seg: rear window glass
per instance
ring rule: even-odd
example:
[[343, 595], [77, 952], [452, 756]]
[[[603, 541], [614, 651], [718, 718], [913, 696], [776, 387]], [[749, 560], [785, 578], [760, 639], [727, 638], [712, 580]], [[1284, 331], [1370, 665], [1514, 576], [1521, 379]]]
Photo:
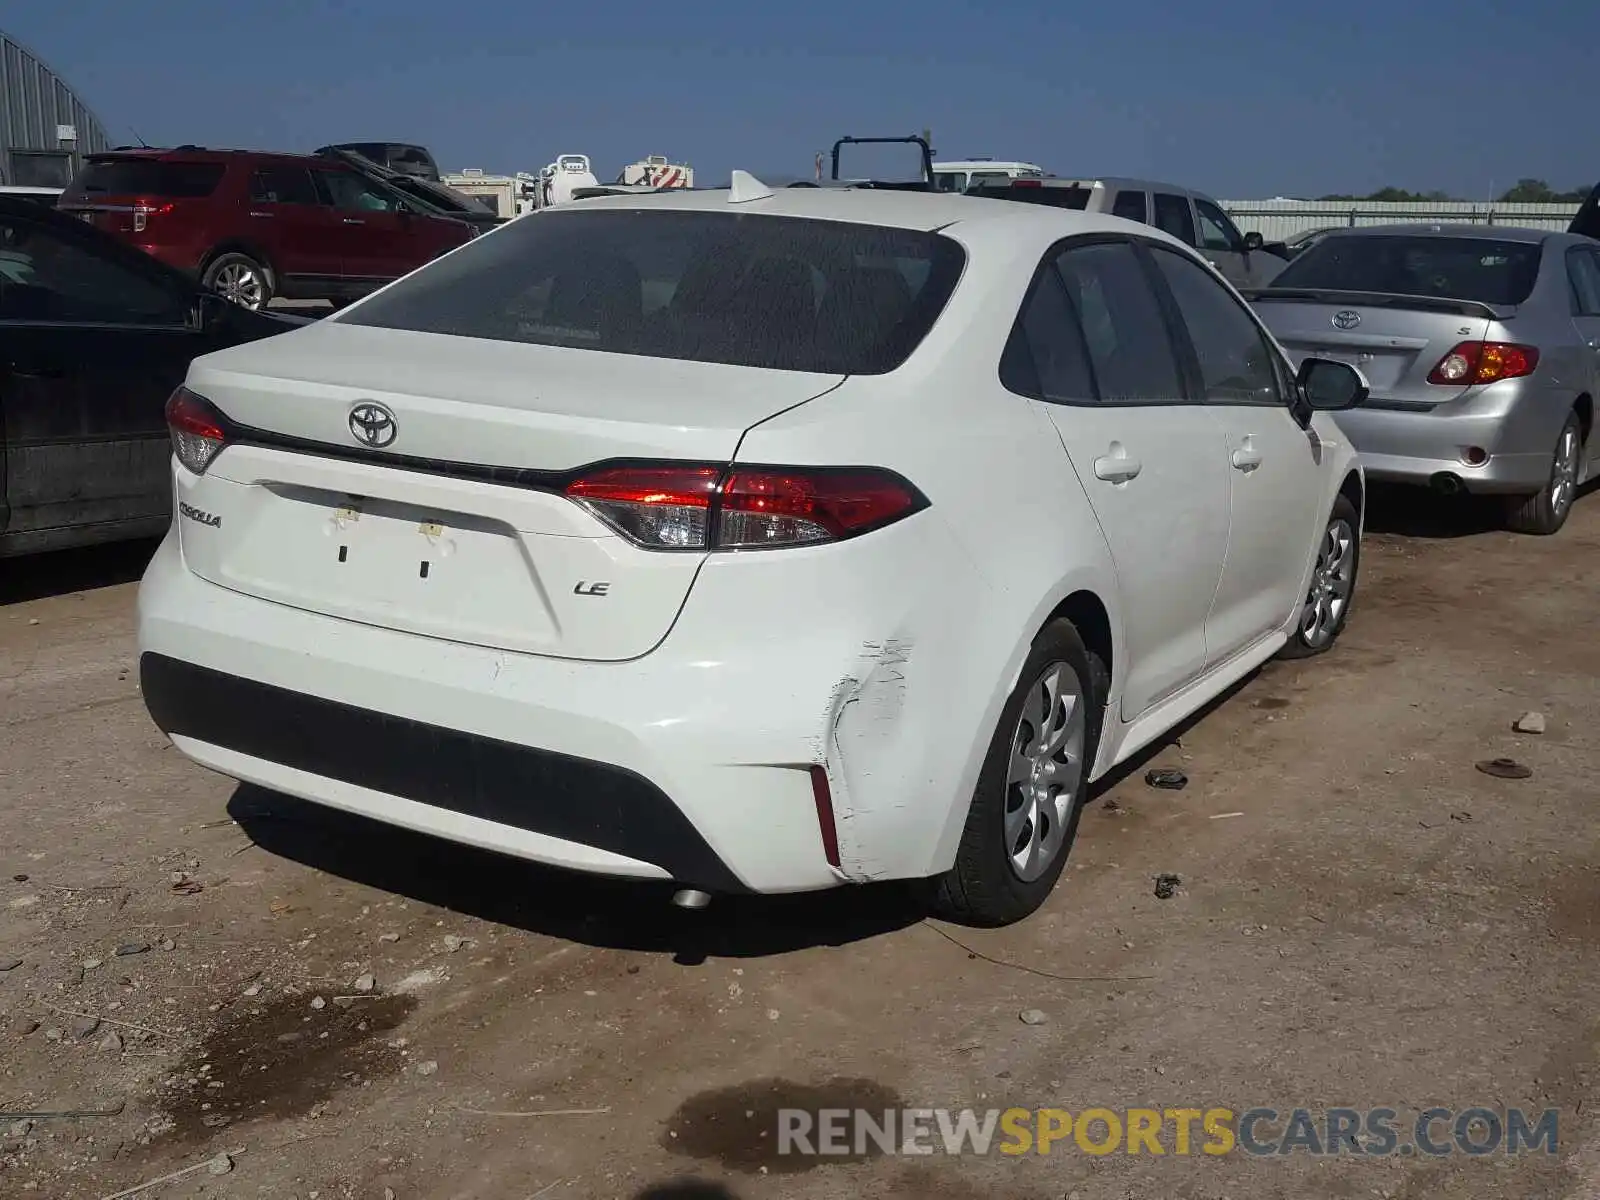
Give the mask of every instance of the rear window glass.
[[946, 304], [966, 261], [960, 245], [938, 234], [849, 223], [733, 213], [610, 209], [540, 213], [515, 221], [393, 285], [337, 319], [341, 323], [664, 358], [831, 374], [880, 374], [896, 368], [916, 348]]
[[222, 177], [225, 168], [219, 163], [168, 162], [148, 160], [89, 161], [75, 182], [72, 190], [91, 195], [141, 195], [174, 198], [201, 198], [211, 194]]
[[1389, 235], [1344, 235], [1325, 238], [1300, 255], [1273, 280], [1272, 287], [1367, 292], [1469, 300], [1487, 304], [1514, 305], [1527, 300], [1536, 279], [1542, 250], [1540, 244], [1483, 238]]

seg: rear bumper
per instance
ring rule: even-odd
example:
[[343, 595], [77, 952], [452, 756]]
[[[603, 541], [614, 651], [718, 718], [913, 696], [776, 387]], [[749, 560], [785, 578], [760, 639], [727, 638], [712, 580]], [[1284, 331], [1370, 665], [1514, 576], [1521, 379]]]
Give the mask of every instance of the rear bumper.
[[[1423, 412], [1365, 406], [1339, 413], [1337, 422], [1357, 451], [1369, 479], [1423, 485], [1440, 473], [1456, 476], [1470, 493], [1532, 493], [1548, 483], [1556, 437], [1571, 401], [1546, 403], [1545, 393], [1525, 391], [1513, 395], [1508, 403], [1487, 387], [1476, 394]], [[1487, 460], [1473, 466], [1470, 452], [1474, 447], [1489, 454]]]
[[[320, 614], [209, 583], [188, 568], [177, 532], [170, 533], [148, 568], [139, 592], [139, 644], [148, 708], [183, 754], [230, 777], [432, 835], [562, 867], [613, 875], [666, 879], [713, 891], [803, 892], [857, 880], [919, 877], [942, 869], [940, 839], [962, 797], [962, 771], [988, 731], [964, 709], [990, 698], [948, 675], [954, 656], [936, 657], [924, 671], [908, 665], [915, 630], [944, 643], [975, 610], [970, 577], [938, 589], [907, 584], [950, 555], [938, 524], [914, 517], [857, 544], [731, 557], [708, 564], [666, 643], [644, 657], [620, 662], [577, 661], [466, 644]], [[841, 863], [830, 863], [811, 776], [816, 765], [827, 772]]]

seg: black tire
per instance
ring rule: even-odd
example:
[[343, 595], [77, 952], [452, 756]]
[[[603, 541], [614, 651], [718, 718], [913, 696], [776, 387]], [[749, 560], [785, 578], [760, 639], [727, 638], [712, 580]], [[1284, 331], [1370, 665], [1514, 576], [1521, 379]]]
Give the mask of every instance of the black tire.
[[[1552, 455], [1550, 475], [1545, 487], [1531, 496], [1517, 496], [1508, 501], [1505, 517], [1505, 527], [1516, 532], [1544, 536], [1554, 534], [1563, 527], [1571, 511], [1575, 498], [1582, 457], [1583, 441], [1581, 424], [1576, 411], [1568, 414]], [[1563, 491], [1557, 492], [1558, 476], [1565, 475]]]
[[[1023, 666], [1015, 690], [1006, 701], [981, 770], [953, 867], [935, 881], [934, 907], [939, 916], [967, 925], [1000, 926], [1016, 922], [1037, 910], [1051, 892], [1069, 856], [1087, 791], [1088, 777], [1100, 736], [1109, 676], [1102, 660], [1088, 651], [1071, 622], [1057, 618], [1040, 631]], [[1082, 741], [1074, 764], [1075, 778], [1062, 778], [1060, 792], [1069, 796], [1066, 817], [1053, 825], [1047, 817], [1035, 817], [1034, 837], [1042, 829], [1056, 841], [1051, 857], [1038, 874], [1025, 878], [1014, 865], [1006, 831], [1007, 815], [1026, 801], [1022, 792], [1007, 781], [1013, 755], [1025, 743], [1023, 721], [1025, 707], [1042, 700], [1045, 675], [1057, 665], [1069, 670], [1082, 703]], [[1047, 728], [1064, 715], [1062, 707], [1054, 705], [1045, 722]]]
[[[1323, 654], [1332, 648], [1345, 628], [1354, 601], [1359, 580], [1360, 550], [1360, 519], [1354, 504], [1342, 494], [1336, 499], [1319, 540], [1310, 586], [1297, 614], [1295, 627], [1278, 657], [1286, 659], [1301, 659]], [[1324, 598], [1329, 604], [1327, 620], [1318, 614], [1315, 625], [1310, 624], [1313, 606]], [[1333, 605], [1335, 599], [1342, 601], [1335, 612]]]
[[202, 282], [207, 288], [217, 292], [233, 302], [255, 311], [265, 311], [275, 294], [275, 280], [271, 268], [242, 252], [230, 251], [218, 255], [207, 264], [202, 275]]

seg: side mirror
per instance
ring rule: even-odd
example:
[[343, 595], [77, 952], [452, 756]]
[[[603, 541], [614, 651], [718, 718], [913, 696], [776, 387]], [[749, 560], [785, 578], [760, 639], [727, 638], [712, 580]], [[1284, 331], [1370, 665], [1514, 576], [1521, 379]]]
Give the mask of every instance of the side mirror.
[[1308, 357], [1302, 363], [1297, 373], [1296, 383], [1307, 405], [1314, 411], [1340, 411], [1356, 407], [1365, 401], [1369, 393], [1369, 384], [1360, 371], [1347, 364], [1326, 359]]
[[1258, 232], [1252, 231], [1245, 234], [1243, 238], [1243, 245], [1246, 253], [1262, 249], [1264, 245], [1264, 241], [1263, 236]]

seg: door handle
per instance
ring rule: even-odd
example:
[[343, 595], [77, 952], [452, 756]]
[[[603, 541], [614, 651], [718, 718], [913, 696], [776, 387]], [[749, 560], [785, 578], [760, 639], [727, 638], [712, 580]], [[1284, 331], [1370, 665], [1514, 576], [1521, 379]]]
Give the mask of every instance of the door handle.
[[1136, 459], [1128, 455], [1120, 445], [1114, 443], [1111, 453], [1097, 458], [1092, 465], [1097, 478], [1117, 484], [1125, 483], [1134, 478], [1142, 471], [1142, 464]]
[[1250, 445], [1247, 438], [1246, 444], [1233, 451], [1231, 458], [1231, 464], [1236, 469], [1247, 472], [1256, 469], [1262, 463], [1262, 455]]
[[253, 218], [271, 218], [275, 215], [271, 212], [251, 211], [247, 214]]
[[16, 364], [8, 364], [11, 372], [14, 376], [21, 379], [44, 380], [58, 380], [64, 378], [66, 374], [64, 368], [49, 366], [20, 366]]
[[348, 218], [343, 218], [343, 223], [349, 225], [365, 225], [364, 219]]

